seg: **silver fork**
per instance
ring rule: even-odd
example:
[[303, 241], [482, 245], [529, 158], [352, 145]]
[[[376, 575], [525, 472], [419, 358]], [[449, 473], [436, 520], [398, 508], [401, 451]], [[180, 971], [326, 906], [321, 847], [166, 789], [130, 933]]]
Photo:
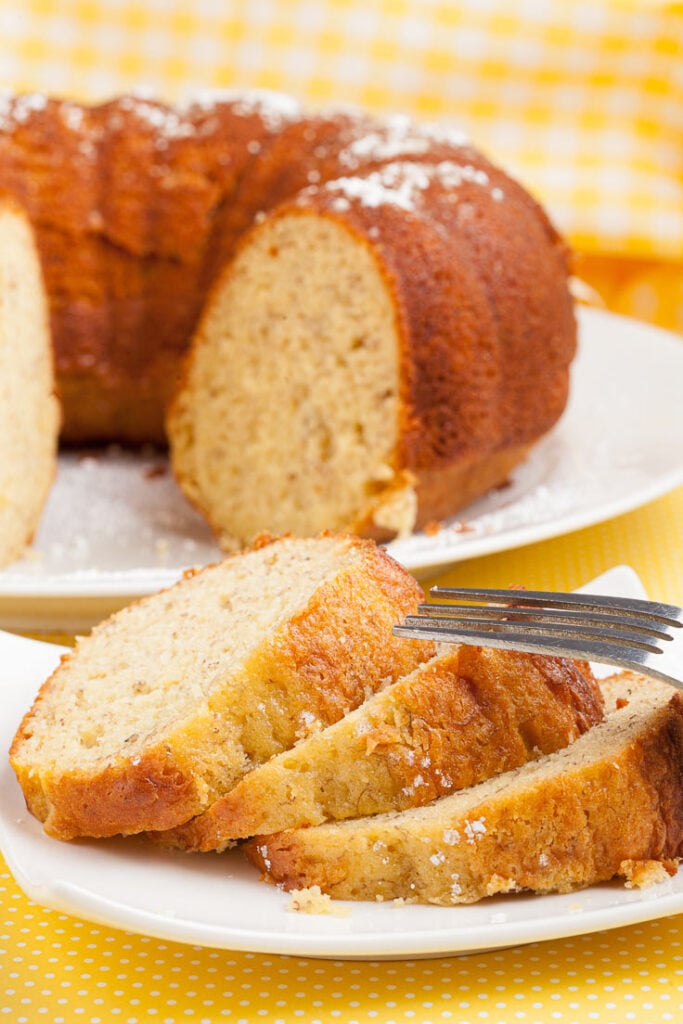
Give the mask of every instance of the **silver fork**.
[[584, 659], [639, 671], [683, 688], [683, 610], [675, 606], [643, 600], [539, 591], [433, 587], [429, 593], [442, 601], [419, 605], [417, 615], [407, 616], [403, 624], [392, 627], [395, 635], [443, 642], [476, 645]]

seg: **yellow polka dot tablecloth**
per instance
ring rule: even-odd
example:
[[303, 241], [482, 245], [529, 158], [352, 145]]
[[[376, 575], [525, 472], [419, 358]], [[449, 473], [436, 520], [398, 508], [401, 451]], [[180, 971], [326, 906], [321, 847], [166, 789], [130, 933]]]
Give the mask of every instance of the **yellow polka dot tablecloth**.
[[683, 1007], [683, 954], [681, 917], [611, 933], [482, 955], [443, 959], [361, 963], [226, 953], [164, 943], [138, 936], [122, 936], [33, 907], [9, 904], [8, 923], [0, 919], [3, 930], [16, 930], [23, 938], [3, 956], [0, 1011], [15, 1024], [39, 1022], [101, 1024], [108, 1021], [211, 1024], [218, 1021], [320, 1024], [395, 1024], [399, 1022], [467, 1024], [578, 1024], [677, 1023]]
[[[43, 90], [93, 101], [136, 88], [173, 100], [203, 89], [243, 87], [281, 89], [314, 106], [339, 102], [457, 124], [529, 186], [547, 206], [576, 251], [576, 272], [593, 302], [683, 332], [683, 4], [669, 0], [511, 0], [196, 0], [4, 0], [0, 5], [0, 85], [11, 90]], [[27, 896], [0, 857], [0, 1018], [15, 1024], [143, 1024], [289, 1022], [357, 1024], [517, 1024], [656, 1024], [683, 1021], [683, 913], [675, 912], [617, 927], [607, 914], [600, 927], [558, 938], [506, 940], [503, 947], [458, 954], [460, 932], [453, 928], [453, 948], [437, 956], [403, 954], [400, 959], [376, 959], [368, 948], [358, 960], [226, 948], [175, 940], [103, 922], [103, 907], [72, 913]], [[617, 565], [631, 565], [652, 597], [683, 605], [683, 487], [632, 511], [552, 539], [458, 563], [428, 582], [440, 584], [571, 589]], [[320, 932], [352, 938], [362, 916], [325, 919]], [[229, 923], [236, 910], [224, 896], [214, 857], [216, 919]], [[268, 899], [255, 881], [254, 917]], [[495, 906], [503, 930], [507, 903], [501, 897]], [[66, 847], [55, 843], [55, 876]], [[392, 921], [399, 940], [404, 920], [399, 912]], [[87, 870], [88, 845], [77, 844]], [[8, 712], [0, 689], [0, 716]]]

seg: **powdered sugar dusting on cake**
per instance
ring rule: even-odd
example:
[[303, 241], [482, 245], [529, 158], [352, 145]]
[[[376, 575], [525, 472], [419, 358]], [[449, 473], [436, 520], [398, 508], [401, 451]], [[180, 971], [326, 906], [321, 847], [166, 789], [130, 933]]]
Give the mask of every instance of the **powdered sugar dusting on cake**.
[[393, 205], [408, 211], [414, 210], [417, 197], [427, 189], [430, 183], [430, 175], [423, 164], [401, 164], [395, 163], [365, 176], [341, 177], [325, 184], [324, 191], [332, 193], [339, 193], [348, 201], [356, 200], [364, 207], [376, 207], [387, 204]]
[[472, 821], [466, 821], [465, 826], [465, 831], [468, 843], [473, 844], [476, 838], [486, 833], [485, 819], [483, 817]]
[[48, 106], [48, 98], [45, 94], [37, 92], [23, 94], [16, 96], [10, 92], [3, 92], [0, 96], [0, 128], [4, 129], [9, 128], [18, 123], [25, 123], [33, 113], [42, 111]]
[[226, 89], [224, 90], [203, 90], [190, 97], [176, 109], [190, 112], [194, 107], [209, 113], [221, 104], [231, 104], [235, 113], [239, 116], [247, 117], [257, 115], [261, 118], [269, 131], [275, 131], [286, 124], [296, 120], [302, 116], [301, 104], [291, 96], [274, 91], [257, 89], [246, 90]]
[[157, 148], [162, 149], [171, 141], [195, 135], [195, 125], [177, 109], [172, 109], [136, 96], [131, 95], [122, 98], [118, 104], [121, 110], [127, 111], [132, 113], [155, 130], [156, 134], [155, 144]]
[[407, 796], [413, 796], [417, 788], [428, 785], [421, 774], [417, 774], [412, 781], [412, 783], [402, 788], [401, 792]]
[[[350, 207], [352, 202], [371, 208], [383, 205], [392, 205], [409, 212], [415, 210], [421, 204], [424, 194], [433, 183], [448, 190], [454, 190], [468, 182], [485, 188], [490, 184], [487, 172], [468, 163], [462, 164], [447, 160], [433, 164], [397, 161], [361, 176], [343, 176], [325, 183], [322, 190], [333, 195], [332, 208], [342, 212]], [[318, 190], [313, 188], [304, 190], [299, 194], [302, 204]]]
[[363, 162], [389, 160], [410, 156], [425, 154], [436, 144], [460, 147], [467, 144], [467, 137], [461, 132], [446, 126], [431, 123], [419, 125], [414, 123], [407, 115], [395, 114], [378, 123], [374, 129], [367, 131], [351, 142], [339, 154], [340, 165], [356, 170]]
[[260, 855], [261, 855], [263, 862], [266, 871], [270, 871], [271, 866], [271, 862], [268, 855], [268, 848], [266, 844], [260, 844], [257, 848]]
[[85, 112], [83, 107], [77, 104], [66, 101], [62, 101], [59, 106], [59, 111], [61, 118], [68, 128], [75, 132], [83, 131], [85, 126]]

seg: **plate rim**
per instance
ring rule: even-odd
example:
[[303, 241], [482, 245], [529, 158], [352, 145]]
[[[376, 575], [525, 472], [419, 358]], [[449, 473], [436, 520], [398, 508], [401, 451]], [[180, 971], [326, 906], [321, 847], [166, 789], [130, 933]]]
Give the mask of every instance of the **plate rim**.
[[[269, 932], [198, 923], [176, 917], [168, 918], [106, 899], [73, 885], [56, 880], [51, 886], [34, 886], [23, 876], [25, 883], [19, 885], [32, 900], [60, 912], [98, 924], [165, 941], [264, 955], [287, 955], [321, 959], [383, 960], [457, 956], [592, 934], [656, 920], [683, 912], [683, 891], [667, 892], [650, 901], [642, 900], [585, 910], [575, 914], [522, 922], [515, 920], [471, 926], [457, 944], [445, 940], [455, 934], [456, 928], [429, 931], [426, 927], [406, 934], [391, 928], [391, 922], [379, 933], [359, 932], [352, 935], [318, 932], [300, 935], [276, 930]], [[520, 902], [548, 899], [548, 896], [521, 893], [511, 895]], [[435, 914], [444, 910], [467, 912], [468, 905], [457, 907], [431, 907]], [[416, 934], [421, 942], [417, 949], [410, 939]], [[576, 897], [591, 890], [580, 890], [568, 895]], [[621, 884], [607, 883], [592, 890]], [[5, 856], [12, 873], [18, 881], [17, 874]], [[172, 926], [164, 927], [164, 920], [172, 921]], [[493, 928], [497, 937], [492, 941]]]

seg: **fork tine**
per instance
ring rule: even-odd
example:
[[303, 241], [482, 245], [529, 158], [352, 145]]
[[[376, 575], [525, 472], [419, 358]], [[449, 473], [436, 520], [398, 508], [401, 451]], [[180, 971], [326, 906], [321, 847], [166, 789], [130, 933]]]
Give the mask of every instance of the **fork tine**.
[[460, 588], [441, 587], [435, 586], [429, 592], [436, 597], [502, 604], [508, 606], [539, 606], [557, 609], [565, 608], [588, 611], [597, 610], [606, 613], [639, 615], [674, 625], [681, 625], [682, 609], [663, 603], [636, 599], [567, 593], [560, 594], [552, 592], [502, 589]]
[[550, 611], [541, 606], [528, 607], [484, 605], [425, 603], [418, 606], [418, 612], [423, 616], [436, 619], [479, 622], [493, 622], [526, 621], [530, 623], [591, 625], [600, 626], [602, 630], [622, 629], [657, 638], [664, 638], [670, 635], [661, 627], [665, 624], [658, 619], [643, 622], [642, 616], [628, 616], [624, 614], [607, 615], [601, 611], [584, 612], [576, 609], [561, 609]]
[[604, 627], [578, 624], [573, 620], [567, 623], [559, 622], [549, 622], [544, 618], [537, 621], [526, 621], [522, 623], [510, 620], [494, 619], [477, 620], [475, 628], [468, 630], [466, 620], [463, 629], [459, 628], [458, 620], [449, 619], [429, 618], [429, 626], [422, 616], [406, 616], [404, 623], [408, 627], [430, 628], [444, 636], [469, 634], [480, 636], [482, 643], [489, 645], [489, 638], [498, 636], [503, 638], [514, 636], [547, 638], [551, 643], [556, 638], [564, 638], [591, 643], [596, 640], [611, 644], [626, 644], [655, 654], [660, 649], [654, 642], [648, 643], [647, 638], [671, 641], [671, 637], [665, 633], [659, 633], [654, 636], [625, 629], [612, 628], [607, 632]]
[[589, 660], [626, 668], [640, 670], [683, 689], [683, 667], [680, 656], [683, 639], [683, 609], [661, 603], [601, 596], [525, 591], [433, 587], [431, 592], [434, 596], [468, 603], [419, 605], [420, 614], [407, 617], [403, 624], [393, 627], [395, 636], [428, 639], [444, 643], [459, 643]]
[[[649, 652], [635, 647], [631, 649], [622, 644], [612, 644], [596, 640], [589, 641], [566, 638], [531, 637], [526, 633], [494, 633], [484, 635], [481, 631], [457, 630], [448, 629], [447, 641], [451, 643], [475, 644], [498, 649], [523, 651], [560, 657], [579, 658], [621, 667], [632, 668], [645, 664]], [[410, 638], [429, 639], [439, 642], [444, 642], [444, 633], [427, 626], [399, 626], [393, 626], [394, 635]]]

